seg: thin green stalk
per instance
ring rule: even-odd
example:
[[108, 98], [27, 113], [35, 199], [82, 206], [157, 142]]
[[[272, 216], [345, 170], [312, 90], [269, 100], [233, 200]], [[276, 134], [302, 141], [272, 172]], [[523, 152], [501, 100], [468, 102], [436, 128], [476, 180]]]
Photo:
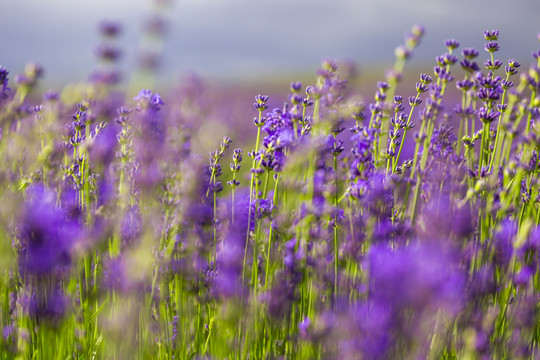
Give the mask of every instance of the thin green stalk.
[[[269, 230], [268, 243], [266, 260], [265, 283], [265, 290], [269, 289], [268, 288], [269, 283], [270, 263], [271, 263], [270, 258], [272, 244], [273, 230], [273, 226], [271, 225]], [[277, 205], [277, 199], [279, 176], [276, 176], [273, 197], [273, 207], [272, 213], [274, 213]]]
[[[407, 133], [408, 127], [410, 124], [411, 118], [414, 110], [417, 105], [414, 105], [417, 103], [413, 103], [413, 105], [412, 105], [407, 119], [406, 126], [404, 130], [402, 140], [397, 154], [395, 158], [394, 166], [393, 167], [392, 172], [395, 172], [398, 164], [405, 140], [406, 135]], [[415, 101], [419, 98], [420, 92], [417, 92], [417, 94], [415, 98]]]
[[[256, 179], [255, 174], [251, 172], [249, 197], [248, 212], [246, 236], [246, 242], [245, 244], [244, 255], [242, 273], [242, 285], [244, 282], [245, 276], [245, 272], [247, 256], [247, 250], [249, 242], [250, 235], [251, 219], [251, 204], [253, 200], [253, 184]], [[258, 126], [256, 142], [255, 147], [255, 156], [258, 152], [258, 148], [260, 139], [261, 127]], [[252, 164], [252, 169], [258, 168], [257, 162], [254, 157]], [[262, 111], [259, 111], [259, 124], [262, 117]]]
[[478, 172], [477, 176], [479, 180], [480, 177], [482, 172], [482, 167], [486, 149], [489, 147], [489, 124], [484, 122], [483, 127], [480, 152], [479, 159]]
[[338, 237], [338, 214], [339, 210], [338, 205], [338, 192], [339, 188], [338, 177], [338, 170], [337, 155], [334, 155], [334, 169], [336, 186], [334, 197], [334, 209], [335, 213], [334, 220], [334, 277], [334, 295], [335, 305], [337, 304], [338, 294], [338, 265], [339, 247], [338, 242], [339, 244]]

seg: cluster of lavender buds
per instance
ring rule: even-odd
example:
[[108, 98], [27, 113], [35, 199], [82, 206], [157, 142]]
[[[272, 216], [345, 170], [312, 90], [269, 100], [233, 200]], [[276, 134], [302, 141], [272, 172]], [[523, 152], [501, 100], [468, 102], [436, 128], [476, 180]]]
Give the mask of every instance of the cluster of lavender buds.
[[[11, 83], [8, 70], [0, 66], [0, 355], [1, 359], [399, 359], [540, 359], [540, 50], [534, 51], [529, 69], [525, 59], [498, 60], [499, 30], [484, 31], [485, 52], [461, 47], [457, 39], [446, 40], [432, 70], [427, 69], [411, 83], [404, 67], [425, 31], [417, 25], [396, 50], [396, 63], [376, 86], [373, 97], [348, 85], [339, 63], [325, 59], [311, 82], [292, 82], [279, 93], [255, 96], [255, 104], [241, 109], [226, 94], [193, 78], [160, 93], [144, 88], [134, 97], [120, 91], [121, 83], [103, 73], [78, 90], [37, 94], [42, 68], [33, 64]], [[122, 27], [108, 21], [100, 26], [105, 45], [97, 52], [104, 65], [114, 65], [121, 54], [114, 43]], [[164, 22], [160, 17], [148, 22], [147, 33], [162, 40]], [[230, 171], [222, 169], [222, 158], [231, 158]], [[233, 140], [220, 133], [235, 134], [235, 149], [228, 149]], [[245, 153], [251, 158], [249, 165], [242, 161]]]
[[91, 74], [90, 81], [97, 84], [112, 85], [119, 83], [121, 80], [121, 74], [117, 65], [121, 57], [122, 53], [117, 44], [118, 39], [122, 32], [122, 27], [120, 23], [109, 21], [102, 21], [99, 25], [99, 31], [102, 38], [102, 43], [95, 48], [95, 53], [100, 63], [100, 68]]

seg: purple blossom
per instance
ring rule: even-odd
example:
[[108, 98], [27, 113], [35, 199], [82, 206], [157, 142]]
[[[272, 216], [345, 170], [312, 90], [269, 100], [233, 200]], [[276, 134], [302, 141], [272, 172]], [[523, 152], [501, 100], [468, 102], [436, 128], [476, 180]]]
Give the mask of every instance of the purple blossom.
[[28, 190], [28, 200], [25, 204], [19, 223], [19, 232], [20, 249], [19, 266], [22, 274], [34, 275], [39, 276], [63, 271], [70, 266], [72, 258], [72, 248], [82, 239], [83, 231], [76, 219], [70, 219], [66, 211], [56, 207], [57, 196], [54, 192], [42, 186], [36, 185]]
[[140, 111], [148, 109], [149, 110], [156, 111], [160, 110], [160, 106], [164, 104], [161, 97], [158, 93], [152, 93], [152, 91], [148, 89], [142, 89], [138, 94], [133, 100], [137, 102], [136, 110]]
[[8, 97], [8, 93], [10, 89], [7, 85], [8, 85], [8, 74], [9, 74], [8, 70], [1, 66], [0, 67], [0, 84], [1, 88], [0, 93], [0, 100], [6, 99]]
[[369, 252], [369, 265], [371, 281], [370, 292], [373, 300], [385, 304], [392, 305], [397, 309], [405, 309], [411, 307], [418, 311], [442, 308], [453, 313], [459, 312], [464, 300], [462, 293], [464, 285], [464, 277], [453, 254], [441, 240], [427, 243], [410, 244], [407, 248], [391, 250], [386, 246], [381, 244], [372, 247]]

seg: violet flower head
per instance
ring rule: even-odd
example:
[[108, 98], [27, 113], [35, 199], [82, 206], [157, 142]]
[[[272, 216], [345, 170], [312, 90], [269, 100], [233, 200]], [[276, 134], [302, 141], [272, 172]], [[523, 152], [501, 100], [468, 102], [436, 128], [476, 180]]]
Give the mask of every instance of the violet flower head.
[[334, 61], [330, 59], [324, 59], [321, 66], [322, 69], [332, 73], [334, 73], [337, 71], [338, 67], [337, 63]]
[[491, 111], [484, 107], [482, 107], [477, 111], [477, 115], [480, 120], [484, 123], [491, 123], [495, 120], [496, 120], [499, 115], [499, 112]]
[[497, 51], [500, 49], [500, 45], [497, 43], [493, 41], [491, 41], [486, 44], [485, 43], [484, 49], [488, 52], [492, 53]]
[[445, 45], [449, 51], [455, 49], [460, 45], [458, 41], [454, 39], [448, 39], [450, 40], [445, 40]]
[[99, 30], [101, 34], [107, 37], [113, 38], [118, 36], [121, 32], [122, 31], [122, 27], [120, 23], [112, 21], [102, 21], [99, 25]]
[[480, 70], [478, 64], [474, 61], [469, 61], [468, 59], [464, 59], [460, 61], [460, 65], [463, 70], [467, 72], [472, 73], [476, 72]]
[[23, 305], [25, 309], [31, 317], [37, 319], [38, 322], [44, 321], [53, 326], [54, 327], [58, 327], [61, 321], [64, 316], [69, 305], [69, 299], [64, 295], [60, 289], [50, 289], [49, 292], [41, 293], [42, 292], [34, 293], [28, 297], [22, 300]]
[[411, 30], [411, 34], [414, 36], [419, 37], [423, 36], [425, 32], [425, 28], [424, 26], [419, 24], [415, 24], [412, 28]]
[[95, 71], [90, 75], [89, 80], [94, 83], [98, 83], [108, 85], [118, 84], [121, 80], [121, 75], [120, 71], [113, 69], [102, 69], [104, 70]]
[[267, 109], [268, 107], [267, 102], [269, 98], [268, 96], [259, 94], [260, 95], [255, 96], [255, 101], [254, 106], [257, 111], [261, 112]]
[[438, 242], [410, 244], [407, 248], [398, 249], [393, 251], [382, 244], [373, 246], [369, 252], [369, 257], [371, 284], [371, 295], [374, 301], [392, 305], [397, 309], [406, 309], [411, 307], [417, 311], [430, 310], [442, 308], [451, 312], [458, 311], [463, 301], [464, 275], [458, 268], [458, 263], [453, 254]]
[[420, 76], [420, 81], [424, 84], [430, 84], [433, 80], [433, 78], [429, 75], [422, 73]]
[[242, 295], [242, 285], [241, 281], [242, 275], [242, 266], [243, 250], [245, 246], [243, 231], [237, 226], [230, 230], [228, 235], [223, 241], [218, 258], [218, 262], [217, 266], [218, 272], [213, 284], [215, 294], [224, 298], [228, 298]]
[[301, 82], [292, 82], [290, 85], [290, 91], [295, 94], [296, 94], [300, 92], [302, 88], [302, 86]]
[[63, 210], [56, 207], [57, 196], [54, 192], [44, 187], [36, 185], [28, 189], [29, 199], [25, 204], [19, 225], [20, 256], [19, 261], [20, 270], [22, 274], [35, 275], [39, 276], [63, 270], [71, 264], [71, 249], [81, 237], [82, 229], [75, 219], [70, 219]]
[[156, 92], [157, 93], [152, 93], [152, 91], [148, 89], [142, 89], [134, 99], [137, 103], [136, 110], [140, 111], [148, 109], [148, 110], [159, 111], [161, 105], [164, 105], [160, 95]]
[[457, 139], [454, 133], [452, 128], [444, 124], [433, 131], [432, 140], [431, 139], [430, 149], [437, 158], [441, 159], [445, 159], [453, 153], [454, 153], [454, 147], [457, 143]]
[[475, 58], [479, 55], [479, 53], [476, 49], [472, 48], [466, 48], [462, 50], [462, 54], [466, 59], [471, 60]]
[[116, 47], [106, 44], [102, 44], [96, 48], [96, 55], [101, 59], [105, 61], [111, 62], [115, 62], [119, 59], [121, 55], [121, 51]]
[[487, 31], [489, 30], [484, 30], [484, 36], [485, 40], [490, 41], [494, 41], [498, 40], [499, 30], [495, 30]]
[[4, 99], [8, 97], [8, 93], [10, 89], [7, 85], [8, 85], [8, 74], [9, 74], [8, 70], [1, 66], [0, 67], [0, 87], [1, 85], [0, 92], [0, 100]]
[[53, 90], [49, 90], [43, 94], [43, 101], [48, 102], [55, 102], [59, 100], [60, 99], [60, 95], [58, 91]]
[[501, 222], [500, 226], [496, 229], [494, 238], [493, 242], [494, 246], [494, 260], [496, 264], [503, 266], [508, 266], [510, 263], [513, 251], [513, 245], [514, 241], [517, 231], [517, 225], [513, 220], [506, 219]]
[[472, 88], [474, 84], [471, 80], [466, 79], [457, 82], [456, 85], [457, 88], [463, 91], [467, 91], [471, 89]]

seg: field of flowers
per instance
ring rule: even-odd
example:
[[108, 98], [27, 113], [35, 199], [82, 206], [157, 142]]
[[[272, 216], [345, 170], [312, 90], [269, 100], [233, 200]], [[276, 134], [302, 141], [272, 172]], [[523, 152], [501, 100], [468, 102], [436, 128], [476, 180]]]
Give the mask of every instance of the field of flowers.
[[[484, 31], [485, 49], [461, 48], [457, 40], [446, 40], [432, 74], [418, 74], [418, 83], [397, 94], [405, 64], [424, 33], [417, 25], [396, 50], [396, 64], [378, 84], [374, 96], [363, 100], [343, 79], [335, 61], [325, 60], [310, 85], [292, 81], [285, 105], [273, 109], [268, 95], [256, 95], [254, 107], [244, 108], [240, 128], [202, 128], [214, 108], [195, 86], [162, 94], [144, 88], [133, 98], [118, 89], [114, 64], [119, 54], [112, 44], [119, 28], [109, 23], [101, 29], [109, 42], [98, 51], [106, 66], [85, 85], [39, 94], [40, 66], [30, 64], [23, 74], [12, 77], [8, 69], [0, 68], [0, 359], [540, 359], [540, 182], [540, 137], [539, 126], [540, 51], [533, 52], [529, 69], [514, 60], [498, 60], [498, 30]], [[193, 135], [227, 129], [204, 160], [193, 151]], [[243, 139], [253, 127], [254, 139]]]

